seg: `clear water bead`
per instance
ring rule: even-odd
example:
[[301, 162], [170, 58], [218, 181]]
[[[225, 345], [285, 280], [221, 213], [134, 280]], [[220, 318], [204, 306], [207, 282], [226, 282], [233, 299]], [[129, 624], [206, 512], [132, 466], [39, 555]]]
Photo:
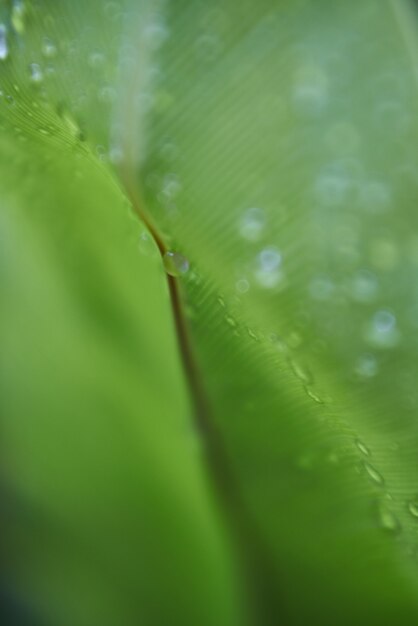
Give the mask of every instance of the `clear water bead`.
[[53, 58], [55, 57], [57, 53], [57, 49], [54, 43], [48, 38], [44, 38], [43, 42], [42, 43], [42, 54], [47, 58]]
[[311, 372], [305, 367], [296, 361], [290, 358], [289, 364], [293, 372], [300, 381], [306, 385], [311, 385], [313, 382], [313, 377]]
[[180, 253], [173, 251], [167, 251], [164, 255], [163, 260], [166, 273], [172, 276], [177, 277], [186, 274], [189, 269], [190, 265], [188, 259]]
[[379, 366], [376, 357], [372, 354], [362, 354], [358, 359], [356, 363], [355, 370], [356, 374], [363, 379], [373, 378], [378, 372]]
[[156, 258], [158, 253], [158, 249], [154, 240], [148, 232], [144, 231], [140, 235], [138, 243], [138, 247], [140, 252], [144, 255], [152, 258]]
[[391, 533], [398, 533], [401, 529], [400, 523], [397, 518], [393, 512], [385, 502], [380, 502], [378, 508], [378, 516], [380, 525], [382, 529]]
[[358, 449], [364, 456], [369, 457], [370, 455], [370, 451], [369, 449], [361, 440], [357, 439], [355, 441], [356, 446]]
[[258, 241], [262, 237], [265, 227], [265, 216], [263, 210], [259, 208], [250, 208], [245, 212], [240, 221], [239, 230], [241, 236], [248, 241]]
[[0, 60], [4, 60], [8, 57], [9, 49], [8, 51], [7, 36], [7, 30], [4, 24], [0, 24]]
[[263, 249], [258, 255], [256, 261], [257, 264], [255, 272], [255, 278], [260, 287], [268, 289], [276, 287], [283, 277], [281, 266], [282, 260], [282, 256], [280, 252], [277, 248], [271, 246]]
[[42, 82], [43, 78], [43, 73], [41, 68], [38, 64], [34, 63], [33, 63], [29, 65], [29, 67], [30, 79], [32, 83], [38, 84]]
[[383, 486], [385, 481], [381, 474], [369, 463], [365, 461], [364, 466], [364, 467], [370, 479], [376, 484], [380, 486]]
[[408, 509], [411, 514], [413, 517], [418, 519], [418, 497], [414, 497], [416, 498], [408, 502]]
[[292, 98], [293, 104], [295, 109], [298, 113], [308, 117], [314, 117], [322, 113], [325, 109], [329, 101], [328, 78], [321, 67], [314, 65], [307, 65], [299, 68], [294, 78]]
[[247, 293], [250, 289], [250, 285], [248, 280], [243, 278], [238, 280], [235, 285], [236, 291], [241, 294]]
[[360, 270], [352, 279], [350, 283], [350, 294], [353, 299], [354, 300], [360, 303], [370, 303], [375, 299], [378, 292], [378, 284], [376, 276], [367, 270]]
[[366, 332], [366, 339], [368, 343], [378, 348], [393, 348], [400, 342], [400, 333], [397, 327], [397, 323], [395, 315], [390, 311], [382, 309], [376, 312], [372, 319]]

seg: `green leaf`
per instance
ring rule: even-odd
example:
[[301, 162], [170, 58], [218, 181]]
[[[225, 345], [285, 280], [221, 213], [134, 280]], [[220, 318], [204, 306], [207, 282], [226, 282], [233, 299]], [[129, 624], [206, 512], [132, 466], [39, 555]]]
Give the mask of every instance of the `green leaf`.
[[[8, 511], [5, 529], [12, 578], [25, 587], [30, 603], [52, 624], [138, 624], [138, 614], [149, 623], [234, 623], [237, 612], [234, 567], [208, 481], [202, 469], [202, 453], [195, 434], [175, 342], [164, 275], [151, 238], [135, 218], [109, 175], [85, 151], [72, 152], [29, 138], [22, 144], [4, 134], [1, 141], [2, 252], [1, 257], [1, 362], [3, 489]], [[139, 249], [148, 248], [148, 257]]]
[[[418, 462], [416, 325], [417, 301], [414, 284], [418, 258], [416, 119], [418, 38], [416, 8], [406, 0], [242, 2], [142, 2], [30, 2], [18, 21], [15, 4], [4, 6], [6, 57], [2, 62], [0, 187], [2, 201], [1, 314], [3, 436], [7, 453], [3, 481], [12, 495], [12, 570], [35, 606], [55, 624], [242, 624], [245, 618], [257, 624], [413, 624], [418, 618], [417, 586]], [[171, 250], [189, 260], [190, 272], [164, 282], [162, 260], [140, 221], [144, 219], [162, 252]]]

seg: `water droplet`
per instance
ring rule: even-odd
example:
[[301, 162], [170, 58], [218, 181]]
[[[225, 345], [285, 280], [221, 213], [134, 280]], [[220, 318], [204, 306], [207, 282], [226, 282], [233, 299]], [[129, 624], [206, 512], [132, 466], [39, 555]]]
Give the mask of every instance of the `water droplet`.
[[396, 316], [391, 312], [383, 309], [376, 312], [366, 330], [365, 338], [370, 344], [378, 348], [393, 348], [400, 342], [400, 333], [396, 324]]
[[182, 188], [181, 182], [178, 177], [175, 173], [170, 173], [165, 175], [163, 181], [161, 190], [158, 196], [159, 200], [164, 204], [169, 204], [180, 192]]
[[263, 249], [257, 256], [257, 268], [255, 271], [255, 277], [259, 285], [264, 288], [270, 289], [276, 287], [282, 278], [281, 264], [282, 262], [282, 256], [280, 252], [277, 248], [271, 246]]
[[290, 358], [289, 364], [293, 372], [300, 381], [306, 385], [313, 384], [313, 377], [310, 371], [305, 367], [296, 361]]
[[355, 373], [359, 376], [363, 378], [372, 378], [377, 374], [378, 370], [378, 363], [376, 357], [372, 354], [364, 354], [358, 358], [355, 368]]
[[411, 514], [413, 517], [418, 519], [418, 496], [417, 496], [412, 500], [411, 500], [407, 503], [408, 509]]
[[229, 315], [225, 315], [225, 320], [229, 326], [233, 328], [237, 328], [237, 323], [235, 319], [231, 316]]
[[[85, 136], [78, 123], [71, 112], [61, 103], [57, 108], [57, 112], [58, 114], [65, 124], [66, 128], [73, 137], [80, 140], [85, 140]], [[105, 150], [101, 145], [98, 151], [96, 145], [96, 152], [100, 158], [105, 152]]]
[[14, 0], [13, 2], [11, 18], [12, 25], [16, 32], [21, 35], [25, 29], [25, 23], [26, 9], [25, 4], [23, 0]]
[[140, 251], [143, 255], [148, 256], [155, 257], [157, 254], [157, 247], [154, 240], [148, 232], [145, 231], [140, 234], [138, 245]]
[[346, 171], [337, 163], [327, 166], [319, 175], [315, 182], [315, 193], [321, 205], [328, 206], [334, 206], [341, 205], [346, 198], [351, 182]]
[[278, 268], [281, 262], [282, 258], [280, 252], [274, 247], [269, 247], [262, 250], [259, 255], [259, 261], [261, 266], [263, 270], [269, 272], [274, 270]]
[[418, 496], [417, 496], [412, 500], [410, 500], [407, 504], [408, 510], [414, 518], [418, 519]]
[[378, 509], [379, 521], [380, 525], [383, 529], [388, 531], [392, 533], [397, 533], [401, 530], [401, 526], [396, 516], [386, 503], [380, 502]]
[[355, 444], [358, 449], [364, 456], [369, 457], [370, 455], [371, 454], [369, 449], [361, 440], [357, 439], [355, 440]]
[[305, 386], [305, 390], [307, 394], [312, 400], [318, 404], [323, 404], [325, 403], [324, 399], [319, 396], [313, 389], [307, 386]]
[[247, 327], [247, 332], [248, 334], [254, 341], [259, 342], [260, 340], [257, 334], [249, 327]]
[[236, 291], [241, 294], [247, 293], [249, 291], [250, 287], [249, 281], [246, 279], [239, 279], [236, 283], [235, 288], [236, 286]]
[[289, 350], [289, 348], [287, 344], [283, 338], [274, 333], [273, 332], [270, 336], [270, 340], [274, 345], [278, 352], [283, 355], [288, 354]]
[[109, 153], [109, 161], [114, 165], [119, 165], [123, 162], [124, 158], [124, 152], [122, 148], [118, 146], [114, 146], [110, 148]]
[[381, 528], [392, 533], [398, 533], [401, 529], [400, 523], [388, 504], [384, 502], [380, 502], [378, 506], [378, 518]]
[[224, 296], [219, 296], [217, 299], [220, 306], [224, 308], [225, 308], [225, 301], [223, 297]]
[[43, 78], [43, 73], [41, 68], [40, 65], [36, 64], [37, 63], [33, 63], [29, 65], [29, 67], [30, 79], [32, 83], [38, 84], [42, 82]]
[[264, 211], [259, 208], [250, 208], [245, 212], [240, 221], [239, 231], [242, 237], [247, 240], [252, 242], [257, 241], [262, 237], [265, 227], [265, 218]]
[[9, 49], [8, 51], [7, 36], [7, 31], [6, 27], [2, 24], [0, 24], [0, 60], [4, 60], [8, 57]]
[[360, 270], [353, 278], [350, 285], [350, 293], [353, 299], [362, 303], [368, 303], [373, 301], [377, 295], [378, 285], [375, 275], [368, 271], [364, 270]]
[[176, 277], [186, 274], [189, 269], [190, 265], [188, 259], [181, 254], [177, 252], [173, 251], [167, 251], [164, 255], [163, 261], [166, 272], [170, 275]]
[[308, 117], [316, 116], [324, 111], [328, 103], [328, 80], [326, 75], [318, 66], [310, 65], [301, 68], [297, 73], [294, 81], [292, 97], [295, 109], [299, 113]]
[[364, 462], [364, 467], [368, 475], [372, 481], [376, 484], [380, 486], [384, 486], [384, 479], [380, 473], [369, 463], [368, 462]]
[[54, 43], [48, 38], [44, 38], [42, 44], [42, 54], [47, 58], [53, 58], [55, 57], [57, 53], [57, 49]]

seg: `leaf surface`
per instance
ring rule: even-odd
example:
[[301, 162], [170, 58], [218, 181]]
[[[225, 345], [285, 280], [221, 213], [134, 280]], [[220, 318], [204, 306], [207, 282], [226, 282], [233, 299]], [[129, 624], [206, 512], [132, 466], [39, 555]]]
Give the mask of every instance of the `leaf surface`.
[[[90, 398], [92, 414], [126, 390], [127, 413], [145, 436], [164, 485], [154, 484], [150, 494], [171, 511], [168, 484], [182, 497], [179, 524], [195, 501], [203, 527], [193, 525], [195, 541], [205, 545], [213, 577], [200, 613], [210, 620], [241, 620], [236, 603], [237, 570], [250, 569], [257, 594], [262, 578], [270, 580], [260, 623], [318, 624], [415, 623], [418, 612], [416, 596], [417, 469], [416, 314], [417, 220], [415, 212], [417, 17], [412, 3], [368, 0], [358, 3], [321, 1], [200, 3], [185, 0], [175, 3], [79, 3], [32, 3], [23, 33], [10, 31], [10, 53], [4, 64], [3, 126], [16, 137], [4, 145], [16, 155], [3, 161], [5, 195], [24, 212], [13, 251], [24, 251], [26, 238], [50, 242], [42, 247], [42, 261], [27, 260], [42, 285], [51, 274], [45, 297], [36, 299], [48, 331], [51, 319], [58, 319], [63, 337], [86, 327], [68, 313], [79, 306], [90, 319], [93, 346], [82, 359], [85, 340], [71, 341], [70, 362], [87, 363], [87, 371], [73, 378], [58, 337], [49, 343], [48, 368], [33, 346], [23, 365], [19, 346], [40, 341], [36, 326], [28, 325], [25, 300], [11, 300], [4, 334], [12, 317], [17, 337], [11, 344], [4, 377], [16, 372], [15, 387], [6, 382], [12, 404], [18, 396], [17, 387], [30, 378], [37, 409], [24, 412], [53, 445], [62, 434], [51, 427], [52, 418], [66, 406], [75, 419], [67, 421], [68, 437], [79, 438], [85, 407], [73, 401], [74, 391], [84, 384], [88, 397], [96, 387], [87, 374], [99, 362], [104, 370], [97, 394]], [[125, 237], [115, 229], [125, 216], [127, 234], [140, 227], [131, 223], [111, 169], [142, 198], [140, 212], [151, 220], [167, 246], [187, 256], [192, 268], [181, 281], [183, 305], [212, 429], [200, 438], [201, 455], [184, 456], [188, 439], [174, 443], [165, 420], [190, 429], [193, 419], [175, 339], [159, 258], [142, 257], [134, 245], [128, 256]], [[172, 550], [176, 545], [184, 578], [204, 594], [186, 523], [183, 541], [175, 542], [176, 524], [159, 522]], [[32, 474], [30, 453], [53, 459], [37, 441], [15, 431], [17, 419], [5, 421], [23, 468]], [[124, 484], [126, 468], [141, 484], [149, 474], [149, 459], [134, 454], [120, 465], [119, 486]], [[196, 603], [183, 590], [175, 613], [181, 622], [194, 624]], [[86, 469], [76, 474], [69, 459], [58, 466], [77, 487]], [[26, 189], [15, 182], [26, 168], [36, 183]], [[66, 381], [49, 394], [51, 370]], [[37, 199], [48, 217], [31, 207], [32, 197], [43, 192], [47, 199]], [[41, 482], [40, 491], [51, 504], [59, 497]], [[65, 254], [68, 230], [78, 237]], [[41, 66], [42, 80], [33, 81], [34, 63]], [[116, 432], [117, 401], [108, 428]], [[91, 447], [89, 456], [96, 464], [102, 452]], [[158, 455], [162, 432], [169, 451]], [[155, 539], [151, 522], [141, 536]], [[148, 409], [135, 414], [142, 394]], [[92, 433], [102, 432], [97, 418], [91, 420]], [[123, 458], [127, 438], [121, 438], [118, 458]], [[67, 507], [71, 489], [59, 489]], [[82, 271], [72, 265], [83, 251]], [[205, 449], [220, 453], [209, 463]], [[106, 449], [119, 445], [108, 434]], [[17, 261], [8, 259], [4, 266], [14, 271]], [[74, 170], [85, 180], [74, 186]], [[206, 532], [218, 548], [209, 550]], [[246, 558], [260, 549], [259, 561]], [[28, 297], [23, 276], [21, 298]], [[155, 591], [156, 572], [148, 587]], [[233, 573], [230, 557], [240, 565]], [[106, 487], [102, 502], [111, 501]], [[63, 518], [73, 528], [66, 509]]]

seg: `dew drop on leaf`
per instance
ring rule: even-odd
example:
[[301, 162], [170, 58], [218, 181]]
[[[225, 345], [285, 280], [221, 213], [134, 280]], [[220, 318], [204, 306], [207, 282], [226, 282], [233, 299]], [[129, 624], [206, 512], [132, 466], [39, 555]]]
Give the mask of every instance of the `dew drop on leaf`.
[[145, 256], [156, 256], [157, 251], [156, 249], [156, 245], [153, 239], [148, 232], [145, 231], [141, 233], [139, 238], [138, 247], [141, 253]]
[[380, 473], [369, 463], [368, 462], [364, 462], [364, 467], [370, 479], [376, 484], [380, 486], [384, 486], [384, 479]]
[[7, 41], [7, 30], [4, 24], [0, 24], [0, 60], [5, 60], [8, 56], [9, 53]]
[[312, 384], [313, 382], [313, 377], [311, 373], [307, 368], [303, 366], [298, 362], [293, 359], [290, 359], [289, 362], [291, 368], [293, 372], [300, 381], [307, 385]]
[[110, 148], [109, 153], [109, 161], [114, 165], [119, 165], [123, 162], [124, 158], [124, 153], [122, 148], [118, 146], [115, 145]]
[[278, 249], [272, 246], [264, 248], [258, 255], [255, 275], [256, 280], [260, 287], [268, 289], [276, 287], [282, 278], [281, 264], [282, 262], [282, 256]]
[[376, 357], [372, 354], [364, 354], [359, 357], [356, 363], [355, 368], [355, 373], [362, 378], [366, 379], [374, 377], [378, 371], [378, 365]]
[[308, 117], [316, 116], [322, 113], [328, 104], [328, 81], [327, 77], [320, 67], [312, 65], [307, 65], [299, 68], [295, 76], [294, 81], [292, 98], [294, 107], [298, 113]]
[[252, 338], [254, 341], [259, 342], [260, 340], [260, 339], [256, 333], [249, 327], [247, 327], [247, 332], [250, 338]]
[[366, 339], [368, 343], [376, 347], [385, 349], [394, 347], [400, 342], [400, 333], [397, 327], [396, 317], [390, 311], [382, 309], [376, 312], [366, 330]]
[[239, 231], [242, 237], [247, 240], [253, 242], [259, 240], [263, 234], [265, 226], [265, 216], [263, 210], [259, 208], [250, 208], [243, 215], [240, 222]]
[[408, 504], [408, 509], [411, 514], [413, 517], [418, 519], [418, 497], [413, 498], [415, 499], [409, 501]]
[[31, 82], [37, 84], [41, 83], [43, 80], [43, 73], [41, 68], [39, 64], [33, 63], [29, 65], [29, 73]]
[[379, 524], [383, 530], [388, 531], [392, 533], [398, 533], [401, 529], [400, 523], [397, 518], [393, 512], [389, 507], [387, 503], [381, 502], [378, 507], [378, 518]]
[[190, 265], [188, 259], [180, 253], [173, 251], [167, 251], [164, 255], [163, 259], [165, 271], [170, 275], [176, 277], [186, 274], [189, 269]]
[[350, 285], [350, 294], [353, 299], [354, 300], [360, 303], [368, 303], [373, 301], [377, 295], [378, 287], [377, 280], [374, 274], [366, 270], [360, 270], [353, 278]]
[[230, 315], [226, 315], [225, 318], [226, 323], [232, 328], [236, 328], [237, 327], [237, 323], [235, 319], [231, 316]]
[[370, 455], [371, 454], [369, 449], [361, 440], [357, 439], [355, 440], [355, 444], [358, 449], [364, 456], [369, 457]]
[[42, 53], [44, 57], [49, 58], [53, 58], [55, 57], [57, 53], [57, 49], [54, 43], [48, 38], [44, 38], [42, 45]]
[[247, 279], [239, 279], [236, 283], [235, 288], [236, 286], [236, 291], [241, 294], [247, 293], [249, 291], [250, 285]]
[[325, 403], [324, 399], [319, 396], [313, 389], [307, 386], [305, 386], [305, 390], [308, 396], [309, 397], [315, 402], [318, 404], [323, 404]]

